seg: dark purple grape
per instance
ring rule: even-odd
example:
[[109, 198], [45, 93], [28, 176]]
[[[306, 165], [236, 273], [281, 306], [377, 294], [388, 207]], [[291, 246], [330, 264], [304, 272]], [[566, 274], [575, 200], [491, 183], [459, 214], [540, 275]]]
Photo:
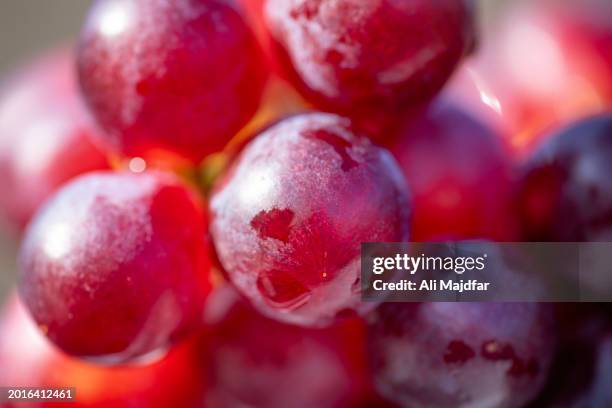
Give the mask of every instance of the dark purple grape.
[[551, 311], [547, 306], [535, 303], [389, 303], [381, 306], [374, 315], [368, 336], [368, 347], [376, 388], [382, 395], [404, 407], [521, 407], [537, 395], [546, 380], [555, 345]]
[[612, 114], [603, 114], [582, 120], [560, 130], [544, 142], [525, 166], [520, 190], [519, 205], [525, 237], [533, 241], [612, 241]]

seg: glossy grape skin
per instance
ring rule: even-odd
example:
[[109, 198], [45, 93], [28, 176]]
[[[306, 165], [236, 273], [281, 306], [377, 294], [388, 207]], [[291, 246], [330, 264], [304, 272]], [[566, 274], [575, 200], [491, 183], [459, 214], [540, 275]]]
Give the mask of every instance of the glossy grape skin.
[[192, 191], [172, 175], [158, 172], [128, 173], [96, 172], [77, 178], [59, 191], [43, 208], [28, 228], [20, 254], [20, 294], [39, 326], [56, 345], [71, 355], [113, 363], [135, 358], [166, 347], [197, 326], [205, 297], [209, 289], [209, 258], [206, 243], [206, 221], [202, 205]]
[[520, 153], [520, 146], [515, 137], [513, 124], [508, 116], [505, 95], [501, 91], [499, 86], [500, 82], [492, 80], [479, 64], [482, 53], [478, 54], [462, 63], [439, 97], [456, 106], [479, 122], [491, 129], [502, 138], [513, 154]]
[[134, 408], [178, 406], [185, 407], [202, 407], [205, 384], [198, 361], [197, 343], [194, 338], [180, 344], [169, 352], [163, 359], [143, 365], [111, 367], [93, 365], [69, 357], [55, 349], [40, 332], [17, 296], [13, 295], [8, 301], [0, 318], [0, 386], [21, 387], [76, 387], [77, 402], [56, 402], [16, 403], [14, 407], [76, 407], [101, 408], [110, 406], [122, 408]]
[[455, 69], [463, 55], [473, 46], [475, 36], [470, 6], [464, 0], [446, 0], [434, 2], [419, 0], [385, 0], [369, 1], [343, 0], [266, 0], [264, 12], [269, 32], [277, 47], [277, 54], [289, 77], [306, 98], [318, 108], [349, 116], [367, 129], [375, 125], [360, 122], [390, 120], [398, 113], [428, 100], [439, 91]]
[[6, 79], [4, 87], [0, 92], [0, 211], [5, 219], [17, 228], [22, 229], [45, 199], [65, 182], [82, 173], [108, 168], [108, 163], [104, 153], [91, 142], [97, 133], [81, 101], [77, 90], [72, 51], [65, 49], [56, 49], [25, 65], [20, 72]]
[[525, 238], [534, 241], [609, 241], [612, 237], [612, 189], [610, 183], [612, 175], [612, 114], [603, 114], [581, 120], [557, 131], [538, 148], [524, 166], [519, 197], [519, 204]]
[[233, 288], [226, 284], [214, 290], [209, 299], [206, 310], [207, 334], [204, 338], [206, 376], [208, 381], [207, 400], [210, 406], [251, 406], [261, 408], [354, 407], [370, 393], [365, 356], [365, 333], [363, 321], [356, 319], [350, 319], [326, 329], [308, 329], [285, 324], [266, 318], [255, 311]]
[[245, 149], [214, 191], [211, 200], [211, 234], [220, 259], [230, 278], [240, 291], [250, 299], [261, 312], [280, 320], [307, 326], [319, 326], [331, 323], [336, 316], [354, 312], [367, 306], [359, 301], [360, 247], [362, 242], [404, 241], [408, 239], [409, 197], [398, 167], [388, 152], [371, 144], [367, 139], [352, 133], [349, 120], [330, 114], [313, 113], [295, 116], [281, 122], [259, 135]]
[[412, 240], [425, 242], [442, 238], [453, 239], [484, 238], [502, 240], [512, 240], [516, 234], [516, 224], [509, 204], [513, 188], [510, 158], [501, 139], [494, 131], [447, 100], [443, 99], [435, 102], [422, 112], [407, 118], [390, 150], [396, 158], [407, 180], [413, 196]]
[[189, 160], [198, 161], [207, 155], [220, 150], [249, 120], [257, 109], [266, 78], [266, 69], [257, 41], [238, 10], [228, 0], [179, 0], [170, 2], [162, 0], [98, 0], [93, 6], [81, 34], [78, 61], [80, 81], [86, 98], [99, 123], [108, 131], [107, 143], [129, 156], [156, 156], [160, 152], [169, 151]]
[[550, 311], [545, 305], [533, 303], [440, 303], [386, 303], [378, 309], [369, 330], [368, 349], [375, 383], [380, 393], [403, 407], [425, 406], [430, 407], [522, 407], [537, 395], [546, 379], [555, 344]]

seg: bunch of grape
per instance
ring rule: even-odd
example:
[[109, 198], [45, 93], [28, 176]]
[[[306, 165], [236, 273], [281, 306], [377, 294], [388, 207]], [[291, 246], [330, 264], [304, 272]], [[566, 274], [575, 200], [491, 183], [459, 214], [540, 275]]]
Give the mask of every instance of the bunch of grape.
[[[612, 23], [599, 15], [611, 10], [606, 0], [591, 0], [578, 7], [544, 5], [510, 14], [512, 21], [533, 24], [519, 32], [495, 36], [494, 48], [477, 36], [476, 5], [470, 0], [98, 0], [93, 3], [75, 49], [54, 50], [8, 80], [0, 99], [0, 211], [23, 234], [19, 260], [19, 284], [0, 321], [0, 386], [76, 387], [78, 406], [325, 407], [612, 407], [611, 320], [606, 306], [526, 303], [378, 303], [361, 301], [360, 252], [362, 243], [470, 239], [501, 241], [607, 241], [612, 239], [612, 112]], [[557, 56], [538, 69], [552, 72], [545, 81], [528, 61], [506, 61], [518, 36], [531, 34], [536, 55]], [[545, 94], [541, 88], [570, 77], [575, 85]], [[555, 96], [579, 101], [588, 87], [591, 98], [580, 104], [562, 103]], [[562, 104], [565, 116], [546, 105]], [[534, 139], [544, 140], [540, 148], [532, 149]], [[556, 130], [543, 133], [542, 122]]]

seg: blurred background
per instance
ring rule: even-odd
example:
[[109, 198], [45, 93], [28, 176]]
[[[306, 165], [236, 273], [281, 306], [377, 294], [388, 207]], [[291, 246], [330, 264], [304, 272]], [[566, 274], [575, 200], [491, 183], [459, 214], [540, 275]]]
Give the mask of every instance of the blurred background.
[[[38, 53], [55, 45], [70, 41], [78, 33], [80, 25], [89, 5], [89, 1], [77, 0], [55, 0], [51, 1], [29, 0], [1, 0], [0, 5], [0, 75], [3, 79], [7, 74], [17, 69], [20, 62], [26, 61]], [[4, 228], [0, 228], [0, 300], [4, 299], [14, 278], [15, 265], [16, 237]]]

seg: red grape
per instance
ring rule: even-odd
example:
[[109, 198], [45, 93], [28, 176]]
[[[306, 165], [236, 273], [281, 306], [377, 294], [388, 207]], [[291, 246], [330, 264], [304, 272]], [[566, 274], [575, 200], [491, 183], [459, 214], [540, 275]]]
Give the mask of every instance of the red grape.
[[60, 190], [43, 208], [29, 227], [20, 254], [21, 278], [20, 293], [38, 325], [54, 343], [69, 354], [115, 362], [137, 357], [166, 346], [197, 325], [205, 296], [209, 289], [209, 258], [205, 241], [206, 228], [203, 208], [194, 193], [171, 175], [155, 172], [137, 174], [100, 172], [79, 177]]
[[608, 241], [612, 236], [612, 190], [610, 183], [612, 176], [612, 114], [603, 114], [593, 117], [584, 119], [560, 130], [546, 140], [526, 163], [520, 189], [519, 205], [526, 239], [536, 241]]
[[536, 396], [544, 384], [554, 350], [555, 337], [552, 331], [552, 316], [547, 306], [535, 303], [387, 303], [379, 308], [369, 333], [369, 353], [377, 387], [380, 393], [404, 407], [426, 406], [431, 407], [521, 407]]
[[396, 164], [389, 153], [371, 144], [368, 139], [353, 134], [350, 121], [331, 114], [314, 113], [295, 116], [279, 123], [258, 136], [248, 145], [213, 193], [211, 200], [212, 215], [211, 232], [219, 257], [231, 280], [263, 313], [281, 320], [303, 325], [328, 325], [335, 316], [364, 307], [359, 300], [360, 246], [362, 242], [408, 240], [409, 204], [405, 183]]
[[197, 343], [193, 338], [175, 347], [162, 359], [148, 365], [113, 367], [106, 367], [91, 365], [64, 355], [52, 346], [41, 334], [17, 297], [13, 295], [0, 319], [0, 386], [9, 387], [75, 387], [77, 402], [39, 402], [29, 405], [22, 402], [14, 405], [18, 407], [32, 406], [41, 407], [109, 407], [142, 408], [175, 406], [188, 407], [202, 407], [204, 393], [204, 385], [202, 371], [198, 364], [196, 347]]
[[444, 0], [433, 2], [426, 0], [384, 0], [372, 1], [350, 0], [266, 0], [264, 13], [269, 31], [277, 45], [279, 58], [296, 86], [316, 107], [347, 115], [360, 122], [376, 121], [381, 118], [387, 120], [404, 110], [426, 101], [439, 91], [450, 76], [462, 57], [473, 45], [475, 35], [470, 7], [465, 0]]
[[78, 94], [73, 66], [72, 53], [65, 48], [51, 52], [25, 66], [23, 70], [9, 79], [0, 97], [0, 206], [0, 210], [8, 221], [22, 229], [43, 201], [62, 184], [73, 177], [89, 171], [108, 168], [108, 163], [103, 153], [91, 143], [90, 138], [97, 133], [89, 119]]
[[153, 156], [159, 151], [169, 151], [194, 161], [219, 150], [246, 124], [257, 109], [266, 78], [266, 70], [257, 41], [241, 15], [231, 2], [224, 0], [98, 0], [93, 6], [82, 33], [78, 57], [80, 80], [86, 99], [103, 128], [107, 130], [110, 144], [127, 155]]
[[365, 340], [363, 323], [357, 319], [347, 320], [327, 329], [308, 329], [286, 325], [264, 317], [259, 314], [227, 284], [213, 292], [207, 305], [209, 329], [205, 344], [208, 385], [207, 397], [211, 406], [249, 406], [265, 408], [304, 407], [343, 407], [354, 406], [370, 390], [367, 374], [365, 356]]
[[487, 237], [491, 239], [512, 240], [516, 228], [509, 203], [512, 191], [511, 164], [500, 138], [495, 132], [452, 104], [438, 100], [423, 112], [408, 118], [391, 150], [397, 159], [407, 179], [413, 195], [412, 240], [419, 241], [434, 240], [441, 237], [458, 239]]

